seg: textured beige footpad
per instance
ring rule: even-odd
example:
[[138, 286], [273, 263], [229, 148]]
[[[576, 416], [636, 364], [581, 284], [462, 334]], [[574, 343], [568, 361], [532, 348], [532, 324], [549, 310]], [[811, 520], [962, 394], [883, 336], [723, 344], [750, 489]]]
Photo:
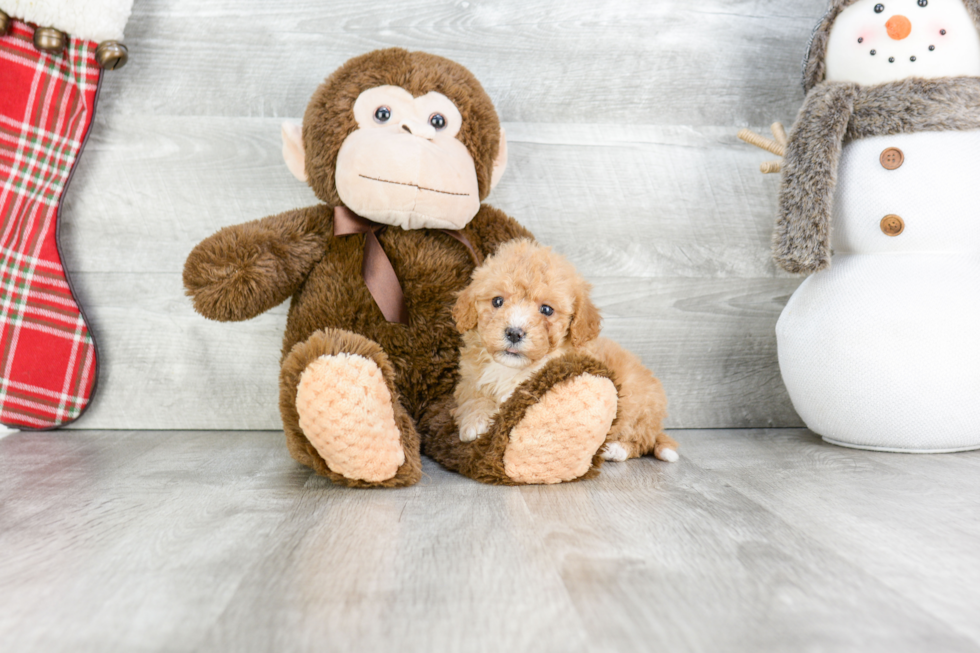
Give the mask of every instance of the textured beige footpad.
[[505, 471], [510, 478], [520, 482], [532, 484], [551, 484], [574, 480], [585, 474], [590, 469], [593, 456], [604, 442], [617, 412], [617, 390], [609, 379], [588, 375], [583, 375], [550, 390], [539, 403], [528, 409], [523, 420], [513, 430], [504, 458]]
[[296, 399], [300, 427], [331, 470], [350, 479], [371, 482], [380, 482], [394, 477], [405, 458], [394, 416], [391, 396], [379, 367], [371, 360], [350, 353], [319, 357], [302, 372]]

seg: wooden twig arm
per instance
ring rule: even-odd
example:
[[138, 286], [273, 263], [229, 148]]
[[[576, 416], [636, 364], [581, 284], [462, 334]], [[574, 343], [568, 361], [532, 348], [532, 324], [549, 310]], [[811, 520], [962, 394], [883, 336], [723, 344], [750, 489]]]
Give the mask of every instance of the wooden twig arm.
[[[775, 140], [765, 137], [747, 129], [740, 130], [737, 135], [739, 139], [782, 158], [785, 154], [785, 150], [788, 139], [784, 128], [781, 123], [776, 122], [770, 127]], [[759, 169], [765, 174], [779, 173], [782, 168], [782, 161], [764, 162]]]
[[788, 137], [784, 127], [781, 122], [774, 122], [770, 128], [777, 143], [784, 147], [788, 144]]
[[742, 140], [761, 149], [765, 150], [780, 157], [785, 156], [785, 147], [774, 140], [760, 135], [747, 129], [743, 129], [738, 132], [737, 136]]

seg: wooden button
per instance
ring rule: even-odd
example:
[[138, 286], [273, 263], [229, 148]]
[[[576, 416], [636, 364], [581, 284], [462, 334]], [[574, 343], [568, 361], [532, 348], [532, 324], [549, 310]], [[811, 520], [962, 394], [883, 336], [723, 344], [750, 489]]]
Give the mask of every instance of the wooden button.
[[904, 162], [904, 154], [899, 148], [887, 148], [881, 153], [880, 158], [881, 165], [888, 170], [894, 170], [900, 168]]
[[898, 215], [891, 214], [886, 216], [881, 220], [880, 227], [882, 232], [889, 237], [895, 237], [903, 233], [905, 226], [904, 220]]

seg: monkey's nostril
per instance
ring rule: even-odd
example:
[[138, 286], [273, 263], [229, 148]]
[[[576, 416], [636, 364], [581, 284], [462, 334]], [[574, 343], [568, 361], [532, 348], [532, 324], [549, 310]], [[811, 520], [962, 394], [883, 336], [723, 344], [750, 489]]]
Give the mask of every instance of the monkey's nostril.
[[403, 124], [401, 128], [410, 134], [412, 134], [412, 132], [409, 126], [405, 124]]
[[518, 328], [512, 327], [508, 327], [505, 331], [505, 336], [510, 342], [515, 344], [521, 340], [522, 340], [525, 334], [523, 330]]

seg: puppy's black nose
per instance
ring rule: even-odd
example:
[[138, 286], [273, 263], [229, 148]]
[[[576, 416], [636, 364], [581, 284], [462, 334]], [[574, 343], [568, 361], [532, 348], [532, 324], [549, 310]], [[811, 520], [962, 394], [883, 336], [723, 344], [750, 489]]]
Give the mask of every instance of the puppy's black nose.
[[521, 329], [513, 327], [508, 327], [505, 331], [505, 335], [508, 340], [512, 343], [516, 343], [523, 339], [525, 332]]

